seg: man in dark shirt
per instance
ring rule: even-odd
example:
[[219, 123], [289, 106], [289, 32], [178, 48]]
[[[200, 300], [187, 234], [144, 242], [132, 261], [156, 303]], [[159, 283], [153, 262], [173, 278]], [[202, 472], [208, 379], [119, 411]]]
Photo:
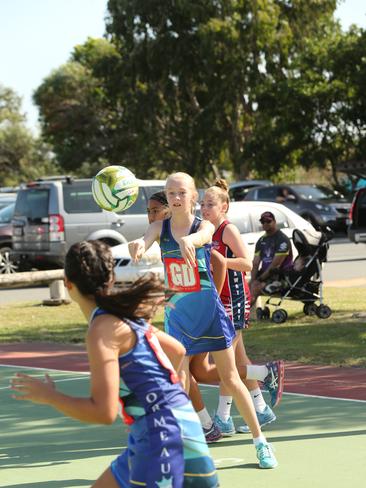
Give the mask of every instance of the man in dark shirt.
[[270, 211], [266, 211], [261, 215], [260, 220], [264, 230], [265, 234], [259, 238], [256, 244], [251, 275], [250, 289], [251, 293], [251, 304], [254, 305], [258, 297], [268, 282], [273, 280], [273, 276], [276, 270], [286, 270], [292, 266], [292, 252], [291, 241], [282, 231], [278, 229], [274, 214]]

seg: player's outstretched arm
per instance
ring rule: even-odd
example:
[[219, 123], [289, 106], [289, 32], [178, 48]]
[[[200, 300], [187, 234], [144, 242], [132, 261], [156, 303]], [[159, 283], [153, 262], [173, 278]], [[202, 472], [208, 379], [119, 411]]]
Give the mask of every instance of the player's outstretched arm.
[[145, 234], [142, 238], [132, 241], [128, 244], [129, 252], [133, 261], [136, 262], [140, 260], [146, 251], [150, 248], [154, 241], [158, 240], [160, 236], [162, 227], [162, 221], [156, 221], [149, 225], [148, 229], [146, 230]]
[[46, 377], [44, 381], [22, 374], [18, 374], [13, 378], [11, 386], [16, 393], [12, 396], [17, 400], [26, 400], [51, 406], [65, 415], [83, 422], [101, 424], [110, 424], [114, 422], [118, 414], [119, 378], [119, 372], [118, 355], [121, 350], [116, 341], [114, 333], [114, 328], [119, 327], [118, 336], [118, 343], [122, 338], [127, 347], [133, 345], [135, 338], [130, 329], [125, 323], [122, 331], [121, 321], [112, 316], [102, 318], [97, 318], [88, 330], [87, 341], [88, 355], [91, 375], [90, 379], [91, 387], [90, 397], [74, 397], [58, 391], [50, 378]]

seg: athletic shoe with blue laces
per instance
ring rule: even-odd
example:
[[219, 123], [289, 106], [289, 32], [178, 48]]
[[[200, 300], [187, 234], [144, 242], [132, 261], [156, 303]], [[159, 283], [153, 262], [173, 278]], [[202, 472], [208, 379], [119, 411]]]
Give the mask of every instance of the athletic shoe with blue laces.
[[261, 443], [256, 446], [257, 456], [257, 457], [259, 461], [259, 468], [265, 469], [269, 469], [274, 468], [278, 466], [278, 463], [274, 455], [274, 453], [271, 445], [267, 443]]
[[268, 373], [263, 382], [264, 386], [270, 394], [272, 408], [276, 407], [280, 403], [282, 396], [284, 384], [284, 361], [280, 360], [267, 363], [266, 366], [268, 370]]
[[203, 430], [205, 437], [207, 443], [212, 443], [217, 441], [221, 439], [223, 436], [219, 428], [216, 424], [214, 420], [211, 428], [207, 429], [203, 428]]
[[[265, 408], [262, 413], [258, 412], [256, 412], [257, 417], [259, 424], [261, 428], [267, 425], [276, 420], [276, 416], [272, 410], [267, 404]], [[249, 429], [248, 425], [244, 424], [244, 425], [238, 427], [237, 430], [238, 433], [250, 433], [250, 429]]]
[[214, 422], [220, 430], [224, 438], [225, 437], [229, 437], [235, 434], [235, 427], [231, 415], [226, 422], [221, 419], [216, 413], [214, 417]]

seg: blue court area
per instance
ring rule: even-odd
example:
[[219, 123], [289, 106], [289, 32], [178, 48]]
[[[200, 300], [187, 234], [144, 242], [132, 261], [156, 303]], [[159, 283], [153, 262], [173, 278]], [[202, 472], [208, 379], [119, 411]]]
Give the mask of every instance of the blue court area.
[[[327, 485], [331, 488], [362, 487], [366, 482], [366, 402], [285, 394], [280, 406], [276, 411], [278, 420], [263, 431], [275, 448], [280, 466], [273, 470], [258, 470], [251, 436], [244, 434], [238, 434], [211, 445], [210, 449], [218, 470], [221, 488], [290, 488], [323, 488]], [[25, 402], [18, 402], [10, 398], [9, 380], [17, 370], [42, 377], [46, 371], [37, 369], [6, 367], [0, 366], [0, 487], [15, 488], [74, 488], [91, 486], [93, 482], [126, 445], [127, 429], [118, 419], [113, 426], [100, 426], [85, 424], [64, 417], [49, 407]], [[57, 383], [57, 388], [67, 393], [80, 396], [88, 395], [88, 376], [84, 374], [47, 371]], [[202, 391], [209, 411], [213, 412], [217, 403], [217, 388], [203, 386]], [[236, 425], [240, 425], [240, 419], [236, 414], [234, 418]]]

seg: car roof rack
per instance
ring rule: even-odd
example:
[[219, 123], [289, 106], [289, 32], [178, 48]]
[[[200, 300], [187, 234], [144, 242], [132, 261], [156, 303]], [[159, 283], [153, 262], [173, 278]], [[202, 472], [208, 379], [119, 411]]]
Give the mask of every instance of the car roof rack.
[[75, 178], [71, 175], [54, 175], [52, 176], [46, 176], [35, 179], [36, 182], [47, 181], [56, 181], [65, 180], [70, 181], [74, 179]]

